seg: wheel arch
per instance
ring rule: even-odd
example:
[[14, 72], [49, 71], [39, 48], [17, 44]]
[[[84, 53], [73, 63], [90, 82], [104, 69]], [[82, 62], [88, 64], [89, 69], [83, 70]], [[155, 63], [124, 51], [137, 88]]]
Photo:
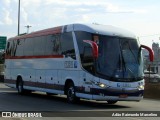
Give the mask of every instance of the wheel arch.
[[20, 75], [18, 75], [16, 81], [16, 87], [17, 89], [18, 85], [20, 78], [22, 81], [22, 76]]
[[64, 87], [64, 92], [65, 96], [67, 93], [67, 89], [69, 84], [72, 83], [74, 84], [72, 85], [75, 85], [72, 79], [66, 79]]

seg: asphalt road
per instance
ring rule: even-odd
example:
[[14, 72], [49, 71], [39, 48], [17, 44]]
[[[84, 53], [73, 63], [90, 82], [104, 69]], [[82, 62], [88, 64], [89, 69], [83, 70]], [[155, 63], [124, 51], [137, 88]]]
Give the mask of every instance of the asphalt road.
[[[0, 83], [0, 110], [1, 112], [8, 111], [21, 111], [26, 112], [24, 111], [33, 112], [38, 112], [57, 111], [64, 112], [65, 115], [67, 111], [80, 111], [83, 118], [83, 115], [88, 114], [92, 114], [89, 119], [96, 119], [93, 117], [97, 116], [101, 116], [101, 115], [105, 117], [104, 114], [107, 114], [110, 110], [114, 113], [120, 112], [123, 111], [129, 112], [130, 111], [140, 111], [142, 112], [147, 111], [151, 112], [160, 111], [160, 102], [159, 100], [147, 99], [143, 99], [142, 101], [138, 102], [119, 102], [113, 105], [106, 104], [108, 103], [106, 102], [95, 101], [85, 100], [81, 100], [79, 103], [75, 104], [69, 104], [66, 102], [66, 98], [67, 97], [58, 95], [52, 96], [47, 96], [45, 93], [35, 92], [31, 94], [27, 95], [18, 95], [16, 89], [10, 88], [9, 88], [2, 83]], [[131, 120], [139, 120], [143, 119], [145, 118], [140, 117], [132, 117]], [[117, 117], [117, 119], [125, 119], [122, 117]], [[150, 117], [146, 117], [145, 119], [150, 119], [152, 118]], [[61, 119], [59, 115], [57, 119]], [[156, 117], [152, 119], [159, 119]], [[73, 119], [72, 115], [71, 115], [71, 119]], [[73, 116], [75, 115], [76, 117], [75, 113]], [[116, 119], [116, 117], [113, 118]], [[73, 114], [72, 112], [70, 113]], [[46, 118], [49, 119], [51, 118]], [[79, 119], [81, 118], [76, 118]]]

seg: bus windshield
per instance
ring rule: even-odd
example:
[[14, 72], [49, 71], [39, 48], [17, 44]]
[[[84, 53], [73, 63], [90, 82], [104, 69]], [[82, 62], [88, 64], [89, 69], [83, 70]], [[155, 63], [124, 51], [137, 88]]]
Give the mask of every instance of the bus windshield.
[[[117, 81], [132, 81], [139, 80], [143, 79], [144, 74], [143, 73], [143, 61], [140, 49], [140, 47], [136, 39], [118, 37], [118, 36], [97, 35], [96, 36], [95, 38], [94, 34], [86, 32], [76, 32], [76, 35], [79, 49], [80, 53], [80, 56], [83, 68], [87, 70], [87, 71], [100, 77], [105, 79]], [[83, 41], [84, 40], [91, 40], [96, 42], [98, 46], [98, 48], [99, 54], [97, 59], [93, 61], [93, 54]], [[86, 57], [85, 53], [86, 54], [88, 55]]]
[[137, 40], [133, 39], [125, 38], [114, 37], [104, 36], [100, 35], [99, 38], [99, 45], [98, 43], [99, 49], [99, 55], [97, 61], [97, 69], [96, 69], [99, 74], [105, 75], [109, 77], [120, 79], [122, 78], [125, 79], [133, 78], [133, 79], [142, 77], [143, 75], [142, 59], [140, 54], [139, 47]]

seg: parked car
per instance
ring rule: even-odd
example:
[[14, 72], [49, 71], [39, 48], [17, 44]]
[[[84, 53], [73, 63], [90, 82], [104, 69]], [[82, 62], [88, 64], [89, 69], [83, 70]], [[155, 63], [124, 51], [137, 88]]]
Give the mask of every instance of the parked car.
[[144, 71], [144, 75], [146, 75], [144, 77], [147, 83], [148, 82], [154, 82], [155, 83], [160, 82], [160, 75], [151, 71]]

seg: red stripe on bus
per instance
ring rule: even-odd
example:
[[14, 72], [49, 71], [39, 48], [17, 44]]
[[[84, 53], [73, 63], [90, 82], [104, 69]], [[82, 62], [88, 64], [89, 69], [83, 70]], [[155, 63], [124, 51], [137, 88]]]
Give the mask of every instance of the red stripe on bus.
[[15, 57], [6, 56], [5, 59], [32, 59], [45, 58], [63, 58], [63, 55], [47, 55], [45, 56], [13, 56]]
[[9, 41], [12, 40], [22, 39], [35, 37], [49, 35], [56, 34], [60, 34], [62, 31], [62, 26], [59, 27], [51, 28], [39, 31], [28, 34], [23, 35], [21, 36], [17, 36], [13, 38], [9, 39]]

